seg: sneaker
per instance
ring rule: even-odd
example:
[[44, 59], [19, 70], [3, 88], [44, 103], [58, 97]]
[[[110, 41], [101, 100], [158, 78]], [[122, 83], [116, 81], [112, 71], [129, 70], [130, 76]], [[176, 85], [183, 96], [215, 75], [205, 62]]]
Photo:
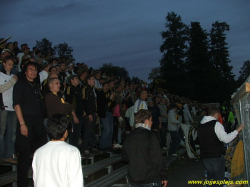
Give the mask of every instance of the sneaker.
[[116, 144], [112, 147], [116, 148], [120, 148], [120, 150], [123, 146], [117, 143], [118, 144]]
[[172, 156], [179, 156], [176, 154], [172, 154]]

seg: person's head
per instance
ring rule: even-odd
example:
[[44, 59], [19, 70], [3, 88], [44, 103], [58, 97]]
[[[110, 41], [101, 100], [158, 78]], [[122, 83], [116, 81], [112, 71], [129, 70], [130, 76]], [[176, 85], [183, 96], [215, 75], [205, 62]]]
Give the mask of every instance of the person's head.
[[6, 71], [10, 72], [12, 69], [14, 65], [15, 59], [14, 58], [10, 56], [6, 56], [3, 60], [2, 63], [3, 61], [3, 66]]
[[147, 98], [147, 91], [145, 90], [141, 90], [139, 93], [140, 99], [145, 101]]
[[62, 72], [65, 72], [67, 69], [66, 63], [63, 61], [60, 62], [60, 67]]
[[27, 44], [21, 44], [21, 51], [24, 51], [25, 47], [27, 47]]
[[37, 63], [29, 61], [29, 62], [24, 65], [23, 70], [25, 74], [27, 80], [33, 82], [34, 80], [37, 76], [38, 66], [37, 68]]
[[154, 98], [154, 102], [157, 104], [161, 103], [160, 102], [160, 98], [161, 97], [157, 96]]
[[166, 101], [164, 97], [163, 96], [160, 100], [160, 103], [163, 105], [165, 105]]
[[113, 80], [109, 80], [108, 82], [109, 86], [109, 89], [113, 89], [115, 85]]
[[135, 84], [131, 83], [129, 84], [129, 88], [131, 91], [134, 90], [134, 85]]
[[18, 47], [18, 42], [16, 41], [14, 42], [13, 43], [13, 47], [16, 48]]
[[148, 110], [142, 109], [138, 111], [135, 115], [135, 120], [136, 124], [141, 123], [143, 123], [147, 125], [151, 128], [152, 126], [152, 122], [153, 124], [152, 119], [152, 115], [150, 111]]
[[72, 71], [74, 68], [74, 64], [72, 63], [71, 62], [68, 66], [68, 71]]
[[99, 80], [101, 76], [101, 72], [99, 71], [95, 71], [94, 75], [97, 80]]
[[175, 110], [176, 111], [178, 107], [175, 103], [172, 103], [170, 107], [172, 109], [170, 110]]
[[6, 48], [10, 50], [11, 51], [13, 51], [14, 47], [13, 48], [13, 43], [12, 42], [8, 42], [6, 46]]
[[53, 78], [48, 78], [48, 85], [51, 92], [58, 93], [60, 90], [60, 79], [59, 81], [58, 77], [51, 77]]
[[153, 107], [154, 103], [155, 102], [151, 99], [153, 98], [148, 98], [147, 100], [148, 106]]
[[93, 75], [87, 75], [86, 79], [89, 86], [93, 87], [95, 84], [95, 79]]
[[218, 120], [220, 112], [219, 108], [215, 107], [211, 107], [210, 109], [209, 107], [208, 114], [208, 115], [213, 117], [217, 119]]
[[103, 90], [105, 93], [108, 92], [109, 88], [109, 86], [107, 82], [103, 83], [102, 87], [103, 85]]
[[62, 114], [54, 114], [48, 118], [48, 124], [46, 128], [46, 130], [51, 141], [52, 140], [59, 140], [64, 141], [67, 139], [69, 131], [72, 129], [72, 125], [70, 120], [66, 115]]
[[23, 51], [25, 55], [28, 55], [30, 50], [31, 49], [27, 46], [25, 46], [24, 49], [24, 51]]
[[78, 77], [76, 76], [78, 75], [70, 75], [68, 79], [69, 83], [74, 86], [80, 85], [79, 84], [80, 82]]
[[2, 59], [6, 57], [7, 56], [11, 56], [10, 50], [8, 49], [4, 49], [1, 54], [1, 57]]
[[77, 72], [77, 73], [81, 80], [85, 80], [86, 77], [88, 72], [87, 69], [83, 68], [79, 68]]
[[46, 61], [42, 64], [42, 67], [44, 71], [49, 72], [49, 68], [53, 65], [52, 64]]
[[57, 68], [55, 66], [51, 66], [48, 71], [50, 75], [51, 73], [56, 74], [59, 72], [57, 72]]
[[42, 53], [40, 50], [39, 50], [35, 51], [36, 58], [37, 57], [41, 57]]
[[35, 52], [39, 50], [38, 49], [37, 47], [33, 47], [33, 49], [31, 49]]

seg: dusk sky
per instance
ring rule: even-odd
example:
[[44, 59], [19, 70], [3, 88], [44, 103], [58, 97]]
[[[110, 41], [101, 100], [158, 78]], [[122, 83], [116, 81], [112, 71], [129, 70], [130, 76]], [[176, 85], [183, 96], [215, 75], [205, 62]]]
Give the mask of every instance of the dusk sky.
[[126, 68], [129, 72], [130, 77], [137, 76], [141, 79], [147, 81], [151, 69], [159, 66], [159, 61], [162, 57], [159, 48], [163, 41], [159, 32], [165, 31], [166, 16], [168, 12], [174, 12], [182, 17], [182, 21], [189, 26], [192, 21], [200, 22], [203, 29], [210, 30], [214, 21], [225, 22], [230, 25], [230, 31], [226, 33], [231, 63], [233, 67], [233, 73], [238, 77], [240, 68], [242, 67], [244, 61], [250, 60], [250, 23], [250, 4], [249, 0], [202, 0], [156, 0], [90, 0], [44, 0], [40, 1], [28, 0], [1, 0], [1, 10], [0, 14], [1, 26], [0, 38], [13, 37], [8, 41], [19, 41], [19, 46], [23, 43], [27, 43], [31, 48], [36, 45], [36, 41], [40, 41], [45, 38], [52, 42], [53, 46], [65, 42], [74, 49], [73, 55], [77, 62], [86, 63], [89, 67], [98, 68], [104, 63], [111, 63], [118, 66]]

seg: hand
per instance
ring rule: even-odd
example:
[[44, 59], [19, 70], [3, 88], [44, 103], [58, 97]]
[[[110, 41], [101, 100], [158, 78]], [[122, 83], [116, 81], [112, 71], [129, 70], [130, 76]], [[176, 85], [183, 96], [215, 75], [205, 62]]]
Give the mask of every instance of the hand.
[[236, 129], [239, 133], [245, 126], [244, 124], [240, 124], [238, 128]]
[[17, 80], [16, 81], [19, 79], [18, 78], [16, 75], [12, 77]]
[[87, 113], [83, 112], [83, 116], [86, 116], [86, 114]]
[[79, 123], [79, 119], [75, 116], [73, 119], [74, 123], [77, 124]]
[[166, 180], [164, 181], [162, 181], [162, 183], [163, 187], [166, 187], [168, 183], [168, 181]]
[[91, 115], [89, 115], [89, 121], [92, 122], [93, 120], [93, 116]]
[[20, 128], [21, 134], [27, 137], [28, 135], [28, 129], [26, 125], [21, 125]]

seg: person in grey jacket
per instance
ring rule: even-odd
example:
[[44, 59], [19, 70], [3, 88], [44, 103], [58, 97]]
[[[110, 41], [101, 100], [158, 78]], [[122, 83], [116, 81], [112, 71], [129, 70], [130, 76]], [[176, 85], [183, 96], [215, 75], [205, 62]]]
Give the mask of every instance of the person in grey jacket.
[[176, 119], [176, 117], [177, 105], [173, 104], [171, 105], [171, 109], [168, 114], [168, 131], [170, 132], [171, 140], [172, 142], [170, 146], [170, 150], [169, 154], [175, 156], [177, 156], [177, 151], [181, 141], [180, 134], [179, 136], [178, 130], [180, 127], [181, 122]]
[[184, 115], [185, 124], [190, 125], [190, 121], [192, 124], [193, 120], [189, 111], [188, 108], [187, 104], [184, 104], [183, 109], [184, 107], [183, 111]]

